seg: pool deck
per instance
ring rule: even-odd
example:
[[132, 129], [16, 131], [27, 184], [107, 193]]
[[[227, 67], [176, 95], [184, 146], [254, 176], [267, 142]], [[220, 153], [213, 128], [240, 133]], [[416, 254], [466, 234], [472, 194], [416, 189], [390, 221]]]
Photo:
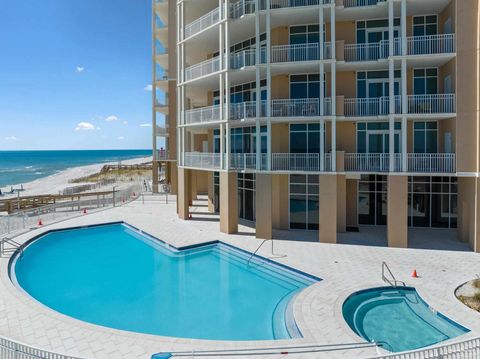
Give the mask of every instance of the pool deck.
[[[386, 286], [381, 277], [381, 261], [386, 261], [397, 278], [416, 288], [423, 299], [435, 309], [472, 331], [452, 341], [480, 336], [480, 314], [468, 308], [456, 299], [454, 292], [458, 286], [480, 274], [480, 254], [471, 253], [466, 245], [455, 240], [454, 232], [444, 231], [410, 231], [411, 249], [386, 248], [384, 228], [362, 228], [360, 233], [341, 234], [338, 239], [341, 244], [321, 244], [316, 241], [316, 233], [299, 231], [275, 231], [275, 253], [288, 256], [280, 258], [272, 258], [269, 244], [258, 251], [261, 255], [323, 279], [305, 290], [296, 299], [294, 305], [294, 317], [305, 338], [279, 341], [230, 342], [181, 339], [139, 334], [111, 329], [83, 322], [66, 316], [49, 309], [32, 299], [13, 285], [8, 275], [8, 258], [0, 258], [0, 335], [38, 348], [88, 359], [150, 358], [155, 352], [168, 351], [249, 348], [301, 344], [323, 344], [328, 345], [362, 342], [348, 327], [342, 316], [342, 303], [352, 292], [371, 287]], [[123, 221], [178, 247], [216, 240], [222, 241], [249, 251], [254, 251], [262, 241], [255, 238], [253, 229], [246, 225], [240, 225], [238, 235], [226, 235], [219, 232], [218, 216], [205, 212], [204, 204], [200, 201], [194, 211], [193, 220], [182, 221], [177, 218], [173, 200], [168, 205], [150, 198], [143, 205], [141, 199], [113, 209], [97, 212], [40, 228], [17, 237], [17, 241], [24, 242], [47, 230], [119, 221]], [[310, 354], [268, 356], [264, 358], [367, 358], [378, 354], [374, 348], [353, 349]], [[421, 278], [414, 279], [410, 276], [414, 268]], [[433, 247], [450, 250], [420, 249]], [[376, 244], [371, 247], [363, 244]]]

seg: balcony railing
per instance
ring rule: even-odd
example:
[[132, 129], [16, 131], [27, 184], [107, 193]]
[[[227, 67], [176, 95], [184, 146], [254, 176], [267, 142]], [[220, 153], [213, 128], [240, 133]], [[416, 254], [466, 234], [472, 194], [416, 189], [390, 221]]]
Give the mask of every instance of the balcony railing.
[[344, 0], [344, 7], [347, 8], [353, 7], [357, 7], [374, 6], [380, 3], [383, 3], [387, 1], [385, 0]]
[[456, 94], [435, 94], [431, 95], [408, 95], [408, 113], [413, 114], [431, 114], [452, 113], [456, 112]]
[[256, 60], [256, 51], [253, 49], [248, 49], [250, 50], [246, 50], [232, 54], [230, 57], [230, 67], [233, 69], [238, 69], [249, 66], [255, 66]]
[[[320, 154], [316, 153], [310, 153], [306, 154], [300, 153], [273, 153], [272, 158], [271, 167], [272, 171], [290, 171], [313, 172], [319, 172], [321, 167], [320, 158]], [[324, 161], [324, 171], [331, 171], [331, 154], [325, 154]]]
[[321, 5], [319, 4], [328, 5], [335, 1], [333, 0], [270, 0], [270, 4], [271, 9], [286, 8], [302, 7], [307, 6], [312, 6]]
[[[245, 170], [256, 170], [257, 163], [256, 154], [254, 153], [232, 153], [230, 156], [230, 168], [242, 171]], [[267, 170], [267, 154], [261, 154], [261, 161], [260, 170]]]
[[[346, 153], [344, 157], [344, 165], [345, 171], [350, 172], [388, 172], [390, 169], [390, 155], [387, 153]], [[400, 172], [401, 170], [401, 154], [396, 153], [394, 156], [394, 167], [395, 171]]]
[[427, 173], [456, 173], [456, 157], [454, 153], [425, 153], [427, 154], [419, 153], [409, 153], [407, 156], [407, 164], [408, 172]]
[[230, 17], [235, 19], [243, 16], [247, 14], [250, 14], [255, 12], [255, 0], [241, 0], [231, 4], [230, 9]]
[[162, 150], [157, 150], [155, 154], [155, 160], [158, 161], [165, 161], [169, 159], [169, 152], [168, 150], [160, 149]]
[[204, 61], [197, 64], [191, 66], [185, 69], [185, 80], [188, 81], [220, 71], [220, 58], [218, 55], [217, 57], [210, 59]]
[[189, 152], [186, 153], [184, 153], [184, 166], [187, 167], [203, 168], [208, 169], [220, 169], [220, 154], [216, 153]]
[[[377, 116], [388, 115], [390, 112], [390, 97], [379, 97], [377, 98], [346, 98], [344, 101], [344, 115], [347, 117], [362, 117]], [[401, 113], [401, 96], [395, 96], [394, 99], [395, 105], [395, 109], [394, 113]]]
[[[317, 98], [305, 99], [275, 99], [271, 101], [271, 117], [311, 117], [320, 116], [320, 108], [319, 104], [320, 100]], [[324, 102], [324, 115], [331, 116], [331, 99], [325, 97]]]
[[[235, 120], [240, 120], [247, 119], [256, 118], [257, 109], [257, 105], [256, 101], [246, 101], [248, 102], [235, 103], [231, 105], [230, 119]], [[266, 101], [262, 101], [261, 106], [261, 117], [266, 117]]]
[[385, 53], [388, 52], [388, 42], [380, 42], [372, 43], [350, 44], [345, 44], [344, 51], [345, 61], [349, 62], [370, 61], [375, 61], [385, 57]]
[[407, 38], [407, 55], [420, 55], [441, 54], [456, 53], [456, 38], [455, 34], [440, 34], [438, 35], [416, 36]]
[[185, 124], [193, 124], [213, 122], [220, 121], [220, 105], [211, 106], [195, 109], [185, 111]]
[[[274, 46], [272, 47], [271, 58], [272, 63], [290, 62], [311, 61], [320, 60], [320, 47], [318, 43], [312, 43], [308, 44], [304, 44], [282, 45]], [[323, 59], [332, 59], [331, 47], [330, 43], [325, 43], [324, 46]]]
[[188, 38], [219, 22], [221, 18], [221, 12], [219, 6], [208, 13], [197, 19], [185, 26], [185, 38]]

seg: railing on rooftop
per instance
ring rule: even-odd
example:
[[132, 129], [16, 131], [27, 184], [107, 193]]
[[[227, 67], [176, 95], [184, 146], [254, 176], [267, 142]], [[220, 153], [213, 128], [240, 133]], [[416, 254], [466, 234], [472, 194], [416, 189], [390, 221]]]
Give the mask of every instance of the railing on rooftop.
[[221, 12], [219, 6], [208, 13], [197, 19], [185, 26], [184, 34], [185, 32], [185, 38], [188, 38], [196, 34], [217, 23], [221, 20]]
[[[271, 63], [291, 62], [310, 61], [320, 60], [320, 47], [318, 43], [310, 43], [308, 44], [304, 44], [282, 45], [272, 46], [271, 59]], [[332, 59], [331, 47], [330, 43], [325, 43], [323, 53], [323, 59]]]

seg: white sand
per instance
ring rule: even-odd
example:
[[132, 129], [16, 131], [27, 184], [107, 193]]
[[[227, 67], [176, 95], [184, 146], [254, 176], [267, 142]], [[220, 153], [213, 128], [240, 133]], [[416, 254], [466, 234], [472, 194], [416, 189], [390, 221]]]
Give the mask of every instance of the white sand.
[[[21, 196], [37, 195], [42, 194], [57, 194], [64, 191], [62, 190], [79, 184], [67, 183], [71, 180], [91, 175], [99, 172], [103, 166], [108, 164], [113, 165], [117, 165], [119, 161], [115, 162], [102, 163], [84, 166], [70, 168], [56, 174], [46, 177], [40, 178], [29, 183], [23, 184], [24, 191], [20, 192]], [[134, 159], [121, 161], [122, 164], [127, 165], [138, 164], [152, 161], [152, 157], [143, 157]], [[14, 195], [7, 194], [1, 197], [3, 199], [17, 196], [16, 192]], [[10, 186], [1, 188], [4, 193], [10, 190]], [[14, 189], [20, 188], [20, 185], [14, 185]]]

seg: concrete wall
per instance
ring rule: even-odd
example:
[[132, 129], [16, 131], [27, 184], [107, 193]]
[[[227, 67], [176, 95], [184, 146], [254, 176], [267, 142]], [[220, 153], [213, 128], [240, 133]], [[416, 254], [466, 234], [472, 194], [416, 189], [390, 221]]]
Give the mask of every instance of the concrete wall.
[[289, 200], [288, 196], [289, 190], [289, 175], [284, 175], [276, 174], [272, 176], [272, 222], [273, 228], [285, 230], [289, 230]]
[[408, 176], [388, 176], [388, 177], [387, 210], [387, 238], [389, 247], [407, 248], [408, 244]]

